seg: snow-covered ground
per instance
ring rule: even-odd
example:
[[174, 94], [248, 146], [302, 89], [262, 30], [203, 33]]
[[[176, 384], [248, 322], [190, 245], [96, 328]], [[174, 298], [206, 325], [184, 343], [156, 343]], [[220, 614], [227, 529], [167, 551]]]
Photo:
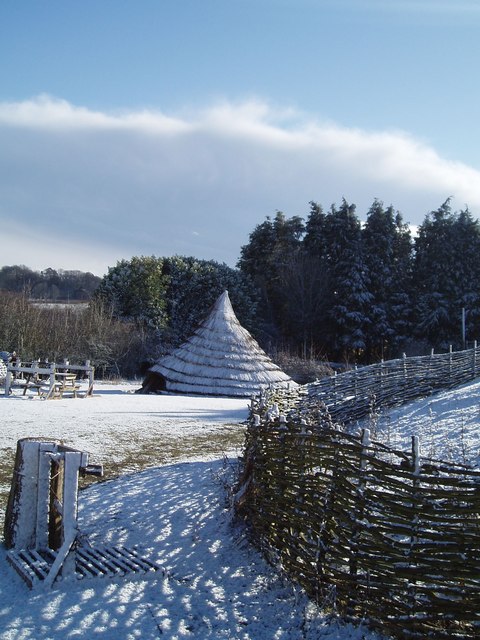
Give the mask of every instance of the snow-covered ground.
[[[63, 440], [66, 444], [83, 449], [103, 458], [123, 456], [122, 452], [126, 445], [138, 448], [143, 442], [157, 437], [176, 438], [211, 434], [232, 425], [238, 430], [238, 424], [248, 416], [248, 399], [232, 399], [163, 395], [144, 395], [135, 393], [142, 384], [138, 382], [124, 382], [113, 384], [96, 381], [92, 398], [76, 398], [68, 397], [46, 401], [30, 391], [23, 397], [21, 389], [15, 389], [10, 397], [6, 399], [0, 387], [0, 415], [2, 419], [1, 448], [9, 447], [15, 448], [18, 439], [24, 437], [52, 437]], [[159, 448], [158, 455], [161, 462], [162, 452]]]
[[[160, 638], [226, 638], [232, 640], [289, 639], [370, 640], [379, 637], [363, 628], [348, 627], [324, 616], [301, 592], [275, 573], [249, 544], [241, 527], [232, 522], [225, 498], [224, 482], [232, 472], [249, 407], [247, 400], [133, 394], [139, 385], [126, 383], [115, 385], [97, 384], [94, 398], [43, 401], [37, 398], [0, 396], [0, 470], [10, 469], [17, 440], [23, 437], [49, 437], [91, 453], [91, 461], [105, 463], [108, 473], [124, 474], [111, 480], [94, 484], [80, 492], [80, 529], [92, 544], [113, 543], [135, 546], [163, 569], [137, 578], [96, 579], [58, 583], [48, 591], [30, 591], [5, 560], [5, 549], [0, 547], [0, 639], [5, 640], [31, 640], [93, 638], [122, 640]], [[409, 446], [411, 433], [420, 434], [426, 455], [478, 460], [480, 415], [478, 400], [480, 386], [478, 382], [384, 414], [373, 427], [395, 446]], [[117, 465], [106, 464], [112, 458]]]
[[369, 425], [372, 430], [372, 438], [376, 438], [398, 449], [411, 450], [411, 436], [419, 435], [421, 454], [425, 457], [452, 461], [473, 466], [480, 466], [480, 381], [475, 381], [452, 390], [441, 392], [429, 397], [395, 409], [381, 411], [378, 420]]
[[227, 455], [235, 455], [242, 446], [244, 429], [241, 423], [248, 416], [248, 400], [135, 394], [142, 384], [130, 382], [111, 384], [96, 382], [93, 398], [66, 398], [44, 401], [33, 392], [23, 396], [21, 389], [15, 389], [13, 395], [6, 399], [0, 387], [0, 509], [5, 503], [5, 497], [9, 490], [11, 473], [17, 441], [23, 437], [48, 438], [61, 441], [65, 444], [90, 453], [90, 462], [103, 463], [107, 477], [179, 460], [212, 459]]

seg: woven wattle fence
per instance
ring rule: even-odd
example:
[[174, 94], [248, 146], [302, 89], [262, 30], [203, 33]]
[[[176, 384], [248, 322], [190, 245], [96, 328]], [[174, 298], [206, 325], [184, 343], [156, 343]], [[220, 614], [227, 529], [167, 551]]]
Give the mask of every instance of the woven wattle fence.
[[396, 451], [368, 441], [368, 431], [363, 431], [363, 440], [331, 428], [309, 431], [302, 425], [277, 421], [263, 421], [250, 432], [242, 487], [239, 493], [238, 509], [248, 520], [254, 540], [263, 551], [320, 604], [329, 603], [347, 619], [364, 619], [384, 632], [403, 638], [480, 638], [480, 472], [462, 466], [419, 458], [415, 448], [411, 453]]
[[[380, 398], [379, 389], [364, 378], [359, 411], [347, 412], [344, 405], [354, 406], [347, 392], [342, 399], [319, 393], [316, 404], [312, 390], [306, 395], [275, 395], [253, 404], [250, 425], [247, 431], [243, 471], [237, 495], [237, 511], [248, 521], [253, 539], [269, 559], [305, 588], [306, 592], [320, 604], [332, 607], [346, 619], [363, 620], [384, 633], [409, 640], [413, 638], [480, 638], [480, 471], [466, 466], [422, 457], [418, 440], [412, 437], [412, 451], [398, 451], [372, 441], [366, 428], [360, 435], [349, 435], [330, 415], [332, 408], [341, 407], [342, 424], [366, 415], [371, 411], [371, 403], [363, 400], [366, 388]], [[414, 397], [442, 388], [473, 378], [473, 368], [466, 374], [454, 377], [455, 354], [445, 354], [442, 367], [429, 367], [433, 375], [429, 381], [417, 376]], [[392, 369], [389, 363], [382, 363], [382, 372], [398, 368], [396, 362]], [[387, 376], [380, 378], [376, 367], [371, 369], [383, 385]], [[460, 361], [463, 369], [466, 361], [464, 357]]]
[[480, 348], [476, 345], [471, 349], [441, 354], [432, 353], [427, 356], [405, 357], [354, 369], [338, 375], [325, 377], [306, 386], [301, 404], [304, 409], [315, 408], [321, 403], [326, 405], [333, 420], [338, 423], [350, 422], [366, 417], [374, 408], [400, 405], [420, 397], [425, 397], [438, 390], [452, 388], [480, 376]]

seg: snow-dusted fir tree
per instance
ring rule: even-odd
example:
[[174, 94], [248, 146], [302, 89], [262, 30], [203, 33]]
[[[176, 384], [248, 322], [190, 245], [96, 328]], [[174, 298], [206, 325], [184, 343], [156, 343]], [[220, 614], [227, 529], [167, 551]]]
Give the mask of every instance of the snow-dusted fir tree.
[[339, 209], [332, 205], [326, 219], [326, 231], [328, 251], [327, 255], [329, 278], [329, 318], [328, 337], [336, 352], [337, 357], [354, 357], [365, 351], [370, 321], [369, 316], [372, 297], [369, 290], [367, 269], [365, 264], [362, 243], [361, 224], [355, 213], [355, 205], [350, 205], [344, 198]]
[[480, 269], [478, 256], [480, 255], [480, 225], [467, 210], [457, 213], [452, 213], [450, 197], [435, 211], [428, 214], [419, 229], [415, 244], [414, 286], [416, 331], [419, 336], [426, 339], [433, 347], [446, 348], [450, 343], [459, 348], [462, 341], [462, 308], [465, 308], [468, 319], [468, 328], [471, 339], [478, 337], [478, 308], [480, 293], [479, 283]]
[[328, 239], [327, 234], [327, 217], [321, 205], [312, 201], [310, 205], [310, 210], [305, 227], [305, 235], [302, 242], [303, 278], [306, 284], [303, 304], [303, 308], [298, 301], [295, 308], [303, 310], [303, 331], [305, 336], [309, 338], [311, 346], [313, 352], [322, 353], [327, 353], [329, 347], [327, 335], [329, 321], [330, 287]]
[[260, 312], [267, 324], [272, 328], [288, 333], [288, 323], [284, 321], [288, 316], [290, 301], [285, 283], [285, 279], [292, 266], [292, 261], [295, 262], [301, 249], [301, 242], [304, 231], [304, 220], [298, 216], [287, 218], [283, 212], [278, 211], [273, 220], [269, 217], [262, 223], [256, 227], [249, 237], [249, 242], [241, 248], [241, 254], [238, 264], [241, 271], [251, 277], [261, 293]]
[[404, 222], [398, 211], [395, 216], [396, 232], [394, 239], [393, 284], [389, 304], [394, 330], [393, 348], [403, 347], [412, 335], [413, 328], [412, 319], [412, 283], [413, 261], [413, 244], [410, 226]]
[[455, 273], [455, 277], [460, 295], [455, 303], [465, 311], [465, 337], [467, 341], [480, 340], [480, 224], [478, 219], [474, 219], [467, 207], [457, 214], [455, 225], [455, 236], [460, 256], [460, 262]]
[[325, 214], [321, 205], [312, 201], [310, 204], [310, 212], [307, 219], [305, 227], [305, 234], [303, 240], [303, 246], [306, 252], [313, 256], [322, 262], [325, 262], [328, 254], [327, 229], [327, 215]]
[[375, 200], [368, 213], [366, 223], [362, 231], [365, 264], [368, 272], [368, 285], [372, 296], [369, 314], [370, 321], [367, 333], [367, 359], [372, 360], [395, 355], [398, 348], [404, 341], [409, 330], [410, 306], [410, 297], [409, 292], [412, 256], [411, 238], [408, 226], [404, 224], [400, 214], [395, 212], [392, 206], [385, 209], [382, 202]]

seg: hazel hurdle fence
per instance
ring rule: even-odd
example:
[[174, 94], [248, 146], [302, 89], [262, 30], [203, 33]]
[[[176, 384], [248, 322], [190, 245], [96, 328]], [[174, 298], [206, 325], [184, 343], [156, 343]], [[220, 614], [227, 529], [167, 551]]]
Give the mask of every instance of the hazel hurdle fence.
[[272, 389], [252, 401], [242, 472], [235, 499], [237, 512], [248, 521], [253, 540], [269, 559], [305, 588], [308, 594], [322, 605], [328, 604], [348, 620], [365, 620], [372, 626], [401, 639], [439, 638], [458, 639], [480, 638], [480, 469], [421, 456], [418, 438], [412, 437], [412, 451], [399, 451], [371, 439], [369, 429], [363, 429], [361, 435], [349, 433], [348, 426], [372, 415], [377, 408], [395, 406], [467, 382], [480, 376], [480, 353], [476, 344], [472, 349], [382, 362], [326, 378], [289, 392]]
[[290, 422], [281, 417], [254, 421], [248, 431], [243, 473], [236, 497], [237, 512], [248, 521], [253, 540], [269, 559], [301, 586], [318, 604], [329, 606], [347, 620], [364, 620], [372, 627], [401, 639], [467, 639], [480, 637], [480, 471], [462, 465], [422, 458], [416, 437], [411, 452], [398, 451], [371, 440], [367, 429], [358, 437], [331, 427], [329, 423], [311, 427], [297, 422]]
[[420, 397], [425, 397], [439, 390], [451, 388], [470, 381], [480, 376], [480, 349], [475, 341], [473, 348], [456, 352], [450, 349], [448, 353], [437, 354], [432, 350], [431, 355], [399, 358], [352, 369], [346, 372], [325, 377], [305, 386], [300, 403], [305, 410], [316, 409], [321, 403], [326, 406], [334, 422], [339, 423], [348, 423], [364, 418], [377, 408], [400, 405]]

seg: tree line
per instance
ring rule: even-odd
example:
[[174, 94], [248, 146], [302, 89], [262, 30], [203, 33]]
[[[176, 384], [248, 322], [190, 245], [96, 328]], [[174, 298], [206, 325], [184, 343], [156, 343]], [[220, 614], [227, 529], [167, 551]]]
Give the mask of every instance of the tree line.
[[474, 340], [480, 333], [480, 227], [467, 208], [458, 212], [452, 212], [451, 202], [448, 198], [438, 209], [427, 214], [414, 237], [399, 212], [377, 200], [372, 203], [363, 225], [356, 214], [356, 207], [345, 200], [338, 207], [334, 205], [326, 213], [317, 202], [310, 202], [310, 210], [306, 220], [298, 216], [288, 218], [281, 212], [259, 224], [249, 236], [249, 242], [242, 248], [238, 268], [253, 280], [261, 295], [259, 310], [267, 329], [275, 338], [301, 353], [336, 359], [370, 362], [400, 355], [402, 350], [421, 352], [428, 348], [447, 349], [450, 345], [461, 348], [465, 339]]
[[[221, 292], [228, 289], [237, 317], [269, 353], [287, 353], [311, 361], [371, 362], [398, 356], [404, 351], [413, 354], [427, 353], [430, 349], [445, 350], [451, 345], [457, 349], [480, 336], [480, 226], [468, 210], [452, 211], [450, 199], [428, 214], [414, 235], [395, 208], [375, 199], [362, 224], [354, 206], [345, 200], [326, 211], [317, 202], [311, 202], [307, 217], [288, 217], [280, 211], [255, 227], [241, 251], [236, 269], [214, 261], [181, 256], [166, 257], [142, 256], [120, 261], [100, 279], [88, 274], [47, 270], [41, 273], [46, 290], [62, 292], [80, 290], [91, 298], [87, 310], [81, 313], [71, 308], [50, 308], [31, 305], [32, 283], [38, 274], [23, 267], [3, 267], [0, 271], [0, 349], [17, 351], [22, 358], [89, 359], [106, 374], [132, 375], [190, 336]], [[70, 279], [80, 288], [62, 289], [60, 283]]]
[[38, 300], [51, 301], [86, 301], [90, 299], [100, 283], [101, 278], [89, 272], [84, 272], [76, 270], [56, 270], [52, 268], [48, 268], [42, 271], [35, 271], [24, 265], [14, 265], [0, 267], [0, 290], [16, 293], [27, 292], [30, 298]]
[[105, 275], [95, 296], [113, 307], [115, 316], [130, 319], [156, 333], [159, 349], [176, 345], [188, 337], [222, 291], [227, 288], [240, 322], [251, 331], [267, 351], [287, 351], [303, 358], [363, 362], [372, 362], [398, 356], [403, 352], [425, 353], [432, 349], [463, 348], [465, 340], [473, 341], [480, 333], [480, 225], [467, 208], [455, 213], [448, 198], [437, 210], [428, 213], [414, 235], [399, 212], [375, 199], [362, 222], [356, 213], [356, 207], [345, 200], [325, 211], [320, 204], [312, 201], [306, 219], [299, 216], [288, 217], [280, 211], [255, 227], [241, 251], [236, 270], [215, 262], [182, 257], [165, 258], [143, 257], [120, 262]]

